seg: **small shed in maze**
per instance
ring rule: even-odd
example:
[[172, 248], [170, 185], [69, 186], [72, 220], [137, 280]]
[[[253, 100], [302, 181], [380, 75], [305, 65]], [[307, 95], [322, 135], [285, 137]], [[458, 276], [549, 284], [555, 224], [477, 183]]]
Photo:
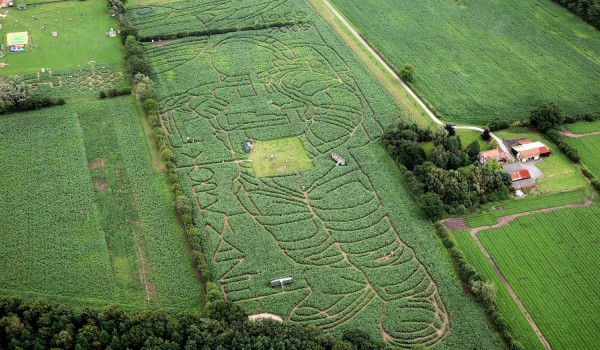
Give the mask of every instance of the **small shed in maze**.
[[282, 287], [285, 285], [287, 285], [293, 283], [293, 279], [292, 276], [287, 276], [283, 277], [280, 277], [273, 279], [270, 280], [270, 283], [271, 287]]
[[243, 142], [242, 145], [244, 152], [248, 153], [252, 151], [254, 148], [254, 141], [252, 138], [251, 140]]
[[335, 153], [332, 153], [331, 155], [332, 159], [336, 162], [336, 165], [342, 165], [342, 166], [346, 165], [346, 161], [342, 157]]

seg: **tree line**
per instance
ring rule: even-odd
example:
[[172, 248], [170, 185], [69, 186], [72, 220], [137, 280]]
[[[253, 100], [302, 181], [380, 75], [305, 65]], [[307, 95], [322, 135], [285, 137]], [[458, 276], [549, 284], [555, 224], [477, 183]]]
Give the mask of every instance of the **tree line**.
[[72, 349], [76, 350], [99, 349], [181, 349], [224, 350], [247, 349], [268, 350], [272, 349], [349, 350], [380, 350], [388, 348], [383, 343], [372, 340], [368, 334], [361, 330], [347, 330], [339, 337], [324, 333], [316, 327], [305, 327], [285, 322], [281, 323], [271, 320], [249, 321], [244, 310], [231, 302], [221, 301], [211, 309], [210, 318], [204, 318], [188, 312], [174, 313], [163, 311], [146, 311], [127, 312], [119, 306], [111, 306], [101, 310], [72, 308], [44, 302], [2, 297], [0, 301], [0, 349], [30, 349], [34, 350], [51, 349]]
[[552, 0], [557, 3], [558, 3], [572, 12], [596, 28], [600, 30], [600, 0]]

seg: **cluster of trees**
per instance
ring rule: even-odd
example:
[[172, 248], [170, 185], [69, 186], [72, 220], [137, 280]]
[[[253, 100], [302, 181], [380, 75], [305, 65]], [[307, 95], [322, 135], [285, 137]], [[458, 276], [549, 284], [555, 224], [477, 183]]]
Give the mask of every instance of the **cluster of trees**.
[[596, 28], [600, 30], [600, 0], [553, 0], [560, 4], [568, 9]]
[[564, 123], [566, 124], [570, 124], [578, 122], [592, 122], [600, 120], [600, 113], [585, 113], [587, 114], [573, 115], [565, 115], [564, 119]]
[[128, 87], [127, 87], [119, 89], [115, 88], [110, 88], [106, 90], [102, 90], [99, 92], [99, 96], [101, 99], [118, 97], [119, 96], [130, 95], [132, 90]]
[[303, 327], [296, 325], [268, 320], [253, 322], [248, 321], [245, 311], [231, 302], [221, 301], [212, 308], [209, 320], [190, 313], [169, 313], [165, 311], [142, 311], [128, 313], [118, 306], [112, 306], [103, 310], [75, 309], [57, 305], [52, 305], [37, 301], [33, 302], [11, 298], [0, 298], [0, 349], [7, 349], [113, 349], [212, 349], [223, 350], [228, 349], [315, 349], [349, 350], [356, 349], [372, 350], [385, 349], [385, 345], [371, 340], [368, 334], [360, 330], [347, 330], [340, 339], [324, 333], [315, 327]]
[[126, 21], [124, 15], [126, 10], [125, 7], [126, 0], [108, 0], [107, 5], [109, 9], [109, 13], [111, 16], [116, 17], [118, 22], [120, 25], [124, 25]]
[[529, 125], [539, 131], [545, 134], [548, 139], [557, 145], [558, 148], [572, 161], [577, 163], [581, 160], [577, 149], [566, 142], [560, 132], [558, 131], [566, 120], [567, 118], [558, 105], [552, 102], [542, 104], [530, 113], [529, 121]]
[[448, 250], [450, 255], [461, 278], [468, 287], [468, 290], [483, 307], [492, 323], [500, 334], [510, 350], [520, 350], [524, 349], [523, 344], [518, 341], [503, 316], [497, 308], [496, 301], [497, 286], [478, 273], [476, 269], [471, 265], [456, 244], [455, 240], [443, 224], [439, 223], [434, 224], [434, 229], [444, 245]]
[[0, 83], [0, 114], [9, 113], [32, 110], [37, 110], [46, 107], [65, 104], [65, 100], [61, 98], [57, 99], [46, 97], [35, 96], [31, 94], [28, 84], [22, 80], [19, 76], [11, 76]]
[[[435, 130], [423, 129], [416, 125], [402, 121], [397, 125], [385, 132], [382, 141], [389, 154], [406, 168], [404, 175], [407, 186], [412, 193], [418, 200], [429, 219], [438, 220], [445, 211], [451, 214], [464, 214], [467, 210], [489, 201], [494, 201], [508, 198], [510, 178], [497, 162], [491, 161], [481, 167], [476, 161], [481, 147], [476, 140], [463, 149], [461, 139], [450, 124]], [[425, 162], [425, 152], [420, 143], [432, 140], [434, 147], [431, 162]], [[472, 164], [476, 165], [467, 173], [458, 169]]]

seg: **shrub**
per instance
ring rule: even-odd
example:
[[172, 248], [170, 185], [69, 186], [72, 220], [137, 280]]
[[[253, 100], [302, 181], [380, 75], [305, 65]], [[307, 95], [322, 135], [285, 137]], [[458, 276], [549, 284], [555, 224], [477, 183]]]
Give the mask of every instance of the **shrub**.
[[404, 81], [409, 83], [414, 81], [414, 75], [415, 71], [413, 66], [409, 64], [405, 64], [401, 69], [399, 73], [400, 78]]

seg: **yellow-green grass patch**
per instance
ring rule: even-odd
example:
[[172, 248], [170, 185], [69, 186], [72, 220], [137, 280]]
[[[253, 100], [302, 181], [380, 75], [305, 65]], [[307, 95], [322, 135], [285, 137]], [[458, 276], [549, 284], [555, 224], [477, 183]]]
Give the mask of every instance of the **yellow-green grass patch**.
[[252, 164], [252, 169], [257, 177], [263, 177], [299, 171], [309, 169], [313, 167], [313, 163], [305, 149], [299, 137], [288, 137], [270, 140], [254, 141], [254, 149], [249, 153], [248, 157]]

